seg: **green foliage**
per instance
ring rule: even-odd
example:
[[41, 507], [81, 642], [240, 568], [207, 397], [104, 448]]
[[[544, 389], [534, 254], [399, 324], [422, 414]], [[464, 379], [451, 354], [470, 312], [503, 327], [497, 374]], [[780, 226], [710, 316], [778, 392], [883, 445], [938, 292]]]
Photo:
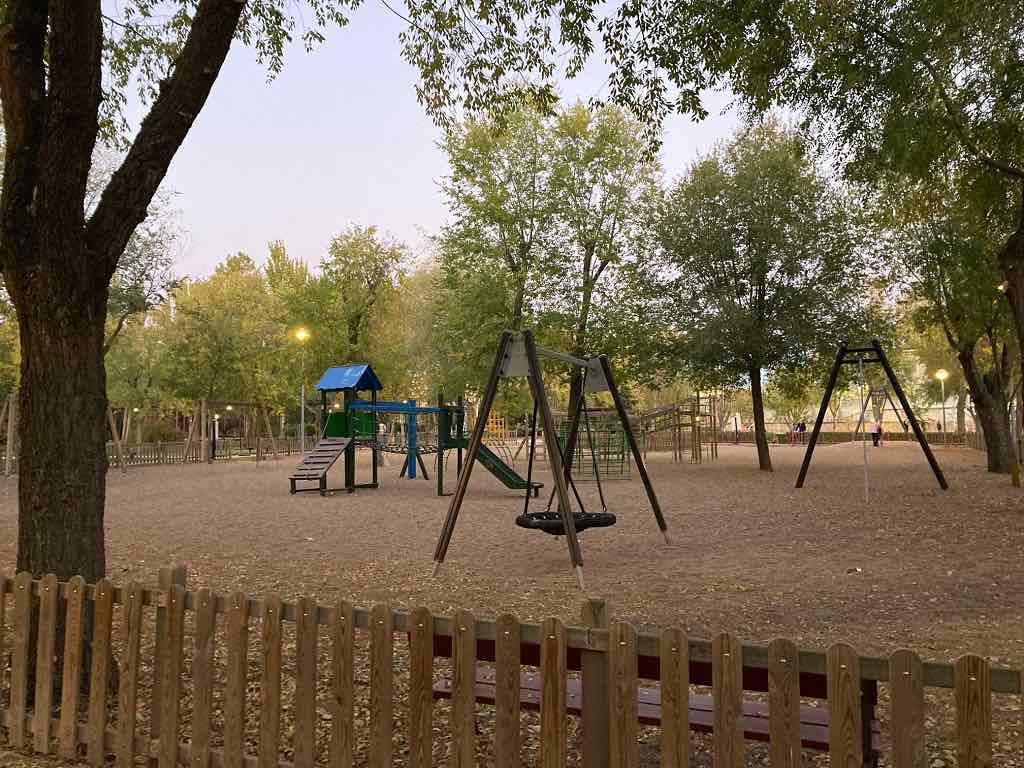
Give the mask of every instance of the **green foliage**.
[[841, 340], [862, 335], [867, 320], [864, 293], [865, 268], [857, 249], [857, 227], [848, 202], [810, 163], [801, 135], [771, 122], [744, 129], [732, 142], [696, 163], [685, 177], [669, 190], [657, 213], [656, 230], [667, 262], [661, 313], [663, 325], [677, 329], [673, 350], [692, 377], [717, 386], [734, 386], [758, 370], [799, 369], [818, 359], [830, 359]]
[[764, 397], [766, 407], [774, 413], [777, 420], [782, 421], [791, 427], [801, 421], [810, 422], [815, 416], [821, 398], [816, 396], [816, 391], [810, 388], [794, 386], [793, 381], [787, 381], [785, 376], [774, 377], [765, 388]]
[[377, 228], [352, 226], [334, 238], [329, 245], [328, 254], [321, 262], [320, 267], [323, 279], [337, 297], [343, 318], [351, 355], [367, 357], [369, 340], [366, 335], [375, 320], [375, 315], [395, 292], [404, 273], [404, 265], [407, 259], [405, 246], [379, 236]]
[[[437, 241], [439, 271], [434, 315], [435, 345], [447, 387], [478, 387], [492, 366], [495, 342], [503, 328], [535, 327], [542, 343], [579, 354], [603, 350], [628, 371], [624, 384], [642, 369], [633, 362], [647, 360], [651, 337], [639, 285], [649, 279], [638, 210], [657, 183], [657, 168], [646, 154], [638, 124], [619, 109], [608, 108], [592, 111], [577, 103], [549, 118], [527, 108], [514, 113], [504, 122], [467, 121], [450, 131], [444, 143], [453, 171], [444, 186], [452, 217]], [[503, 392], [509, 402], [525, 401], [521, 381]]]
[[17, 388], [19, 379], [20, 361], [20, 344], [18, 327], [13, 306], [11, 305], [0, 280], [0, 396], [4, 396]]
[[230, 399], [272, 399], [273, 387], [279, 384], [280, 363], [274, 353], [284, 342], [282, 328], [274, 322], [272, 297], [256, 265], [247, 255], [240, 253], [226, 259], [207, 280], [186, 283], [175, 295], [173, 310], [166, 313], [167, 376], [178, 396], [193, 400], [201, 398]]

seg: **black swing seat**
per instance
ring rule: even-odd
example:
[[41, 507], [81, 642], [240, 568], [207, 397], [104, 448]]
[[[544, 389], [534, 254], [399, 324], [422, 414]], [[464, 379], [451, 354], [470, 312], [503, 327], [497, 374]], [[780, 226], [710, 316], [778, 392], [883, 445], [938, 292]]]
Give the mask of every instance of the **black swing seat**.
[[[566, 534], [564, 521], [560, 512], [535, 512], [519, 515], [516, 519], [516, 524], [522, 528], [540, 530], [548, 534], [561, 536]], [[574, 513], [573, 518], [577, 534], [590, 528], [610, 527], [616, 524], [616, 516], [608, 512], [600, 512], [592, 513], [584, 512], [582, 513]]]

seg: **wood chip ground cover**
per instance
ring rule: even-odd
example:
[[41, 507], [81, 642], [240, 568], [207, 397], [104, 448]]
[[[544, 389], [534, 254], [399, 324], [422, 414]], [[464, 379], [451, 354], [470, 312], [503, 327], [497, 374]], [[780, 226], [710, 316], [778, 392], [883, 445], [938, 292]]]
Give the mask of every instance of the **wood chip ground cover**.
[[[722, 445], [718, 462], [673, 463], [667, 454], [649, 456], [651, 474], [672, 533], [672, 545], [661, 540], [638, 479], [606, 483], [605, 495], [619, 525], [585, 533], [582, 539], [588, 595], [607, 599], [614, 617], [644, 627], [680, 626], [696, 637], [727, 631], [752, 642], [785, 636], [810, 649], [845, 640], [863, 653], [884, 654], [908, 646], [930, 660], [950, 660], [969, 650], [1002, 665], [1024, 666], [1024, 496], [1004, 478], [984, 472], [984, 455], [967, 449], [937, 449], [952, 489], [940, 492], [917, 446], [894, 444], [870, 451], [871, 500], [865, 503], [860, 443], [819, 448], [804, 490], [792, 488], [802, 451], [790, 446], [773, 449], [774, 473], [760, 473], [751, 447]], [[315, 494], [289, 495], [287, 479], [294, 461], [151, 467], [110, 474], [106, 517], [108, 573], [120, 585], [134, 579], [154, 586], [159, 567], [181, 563], [189, 567], [189, 587], [296, 598], [307, 595], [328, 606], [344, 598], [364, 607], [379, 602], [448, 614], [461, 607], [487, 618], [507, 610], [532, 623], [553, 616], [578, 624], [581, 596], [569, 569], [565, 541], [514, 526], [524, 500], [478, 467], [441, 576], [432, 577], [431, 556], [449, 501], [435, 497], [434, 481], [397, 479], [400, 464], [393, 458], [382, 471], [383, 488], [322, 498]], [[929, 761], [934, 768], [955, 764], [951, 695], [929, 694]], [[995, 763], [1022, 766], [1020, 697], [997, 696]], [[17, 480], [0, 478], [0, 549], [0, 571], [14, 573]], [[404, 639], [396, 637], [395, 758], [405, 760], [407, 661]], [[362, 636], [356, 678], [360, 760], [365, 757], [367, 660]], [[478, 764], [489, 764], [493, 711], [481, 705], [477, 712]], [[435, 761], [447, 760], [447, 704], [440, 702], [435, 715]], [[536, 755], [537, 716], [523, 714], [524, 764], [532, 765]], [[255, 703], [259, 693], [259, 633], [252, 633], [248, 694]], [[288, 626], [284, 634], [285, 700], [294, 681], [294, 630]], [[643, 730], [643, 764], [658, 764], [658, 731]], [[709, 739], [693, 737], [695, 765], [710, 765]], [[282, 754], [290, 757], [292, 711], [282, 711]], [[318, 749], [324, 753], [331, 712], [322, 706], [318, 720]], [[327, 646], [320, 637], [320, 698], [327, 696]], [[55, 764], [0, 752], [0, 766]], [[578, 763], [578, 722], [570, 721], [570, 763]], [[766, 749], [748, 742], [748, 763], [766, 763]], [[222, 691], [214, 698], [214, 736], [222, 731]], [[579, 484], [589, 508], [599, 508], [593, 484]], [[185, 685], [182, 720], [189, 721], [192, 691]], [[257, 714], [249, 706], [247, 735], [255, 740]], [[216, 661], [218, 679], [223, 680], [226, 657], [219, 645]], [[880, 709], [884, 720], [888, 699], [883, 686]], [[149, 689], [149, 668], [143, 670], [143, 691]], [[805, 754], [808, 765], [823, 758]], [[551, 486], [543, 468], [538, 479]]]

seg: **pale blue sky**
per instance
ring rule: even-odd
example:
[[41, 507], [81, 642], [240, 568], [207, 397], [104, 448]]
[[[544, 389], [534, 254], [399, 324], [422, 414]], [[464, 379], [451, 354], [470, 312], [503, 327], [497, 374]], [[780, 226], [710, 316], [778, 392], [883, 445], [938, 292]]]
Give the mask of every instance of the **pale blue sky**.
[[[189, 236], [178, 270], [195, 275], [208, 273], [226, 254], [242, 250], [262, 262], [270, 240], [283, 239], [292, 255], [317, 264], [331, 237], [350, 223], [374, 225], [417, 248], [444, 223], [445, 209], [438, 183], [447, 172], [446, 158], [436, 146], [440, 135], [415, 98], [416, 72], [402, 60], [398, 35], [405, 24], [373, 0], [356, 11], [348, 28], [328, 30], [327, 42], [308, 55], [299, 45], [289, 52], [283, 72], [270, 84], [252, 52], [237, 44], [232, 50], [208, 102], [172, 164], [165, 186], [177, 192], [176, 203]], [[678, 117], [668, 123], [662, 159], [668, 176], [678, 175], [692, 158], [732, 132], [738, 123], [734, 113], [720, 114], [729, 104], [725, 95], [712, 95], [707, 102], [712, 115], [700, 124]], [[594, 95], [603, 84], [605, 68], [597, 61], [579, 79], [563, 84], [563, 97], [570, 101]]]

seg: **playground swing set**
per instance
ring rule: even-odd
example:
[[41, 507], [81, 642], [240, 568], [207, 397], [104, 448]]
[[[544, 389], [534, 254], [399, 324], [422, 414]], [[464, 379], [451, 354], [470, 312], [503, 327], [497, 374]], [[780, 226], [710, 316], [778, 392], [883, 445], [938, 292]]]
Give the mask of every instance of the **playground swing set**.
[[[530, 511], [530, 488], [525, 491], [523, 512], [516, 518], [516, 524], [524, 528], [566, 537], [570, 559], [580, 590], [584, 589], [582, 556], [578, 535], [586, 529], [614, 525], [618, 519], [606, 507], [597, 466], [593, 466], [602, 508], [600, 512], [587, 511], [571, 475], [581, 419], [585, 430], [589, 430], [586, 403], [587, 394], [607, 391], [610, 395], [658, 526], [667, 543], [669, 539], [667, 525], [630, 424], [629, 419], [606, 357], [583, 359], [537, 346], [530, 330], [519, 333], [506, 331], [502, 334], [492, 369], [485, 388], [474, 430], [469, 440], [467, 460], [463, 466], [434, 554], [434, 574], [438, 574], [447, 553], [466, 494], [474, 465], [480, 454], [485, 431], [501, 378], [527, 376], [533, 401], [527, 483], [531, 484], [536, 451], [539, 419], [554, 485], [552, 496], [545, 511]], [[560, 444], [539, 361], [540, 357], [565, 363], [573, 367], [582, 384], [580, 397], [570, 405], [569, 426], [564, 447]], [[557, 501], [556, 511], [550, 510], [555, 497]], [[572, 504], [570, 489], [577, 504]]]
[[[807, 447], [795, 486], [799, 489], [803, 487], [813, 454], [841, 368], [845, 365], [857, 365], [861, 395], [861, 412], [858, 429], [863, 421], [866, 409], [873, 398], [879, 398], [878, 390], [873, 390], [868, 397], [864, 396], [865, 377], [863, 368], [867, 364], [880, 364], [892, 389], [900, 403], [907, 422], [912, 430], [941, 489], [948, 490], [949, 485], [914, 414], [911, 406], [879, 341], [874, 338], [868, 346], [850, 347], [845, 343], [840, 345], [828, 378], [820, 407]], [[869, 501], [869, 471], [867, 443], [864, 439], [864, 485], [865, 501]], [[902, 426], [902, 420], [887, 390], [882, 389], [881, 396], [887, 397]]]

